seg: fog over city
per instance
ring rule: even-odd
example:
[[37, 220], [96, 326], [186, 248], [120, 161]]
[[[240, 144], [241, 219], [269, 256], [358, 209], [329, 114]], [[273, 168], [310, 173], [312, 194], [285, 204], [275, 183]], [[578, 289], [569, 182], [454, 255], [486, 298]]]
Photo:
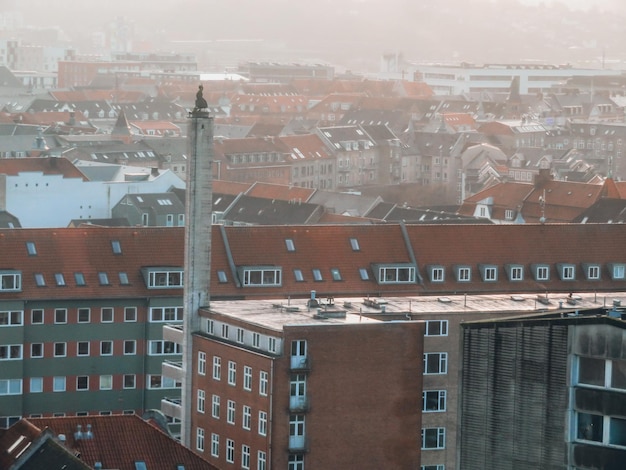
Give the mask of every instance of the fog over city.
[[24, 26], [42, 28], [58, 28], [58, 40], [71, 43], [79, 53], [97, 54], [99, 48], [93, 36], [118, 18], [124, 18], [132, 26], [129, 35], [134, 51], [181, 51], [196, 54], [201, 67], [219, 69], [248, 60], [321, 62], [356, 71], [377, 71], [383, 53], [399, 53], [409, 62], [481, 63], [512, 62], [570, 63], [590, 67], [616, 67], [626, 59], [625, 40], [626, 2], [619, 0], [574, 0], [567, 2], [531, 0], [448, 0], [441, 2], [420, 2], [404, 0], [300, 0], [295, 2], [284, 0], [186, 0], [171, 2], [109, 0], [104, 2], [73, 0], [5, 0], [0, 3], [4, 11], [22, 12]]

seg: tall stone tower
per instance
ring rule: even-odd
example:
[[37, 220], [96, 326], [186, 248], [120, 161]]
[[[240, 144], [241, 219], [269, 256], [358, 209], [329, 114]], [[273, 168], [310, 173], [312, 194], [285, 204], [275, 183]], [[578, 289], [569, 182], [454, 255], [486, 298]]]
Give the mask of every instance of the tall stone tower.
[[206, 100], [202, 96], [203, 88], [201, 84], [196, 97], [195, 107], [189, 115], [188, 135], [189, 159], [187, 166], [185, 242], [184, 300], [183, 343], [182, 347], [184, 378], [182, 386], [182, 419], [181, 440], [184, 445], [189, 446], [191, 438], [191, 412], [193, 404], [192, 390], [193, 366], [193, 357], [192, 336], [200, 329], [199, 308], [210, 306], [210, 269], [211, 247], [212, 201], [213, 131], [214, 127], [213, 118], [209, 116]]

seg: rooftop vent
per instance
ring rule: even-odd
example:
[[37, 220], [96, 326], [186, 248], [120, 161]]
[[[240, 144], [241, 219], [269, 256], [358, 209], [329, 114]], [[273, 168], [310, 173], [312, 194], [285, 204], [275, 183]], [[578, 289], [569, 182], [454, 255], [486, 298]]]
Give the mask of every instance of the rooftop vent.
[[439, 302], [444, 303], [452, 303], [452, 300], [448, 297], [439, 297], [438, 300]]

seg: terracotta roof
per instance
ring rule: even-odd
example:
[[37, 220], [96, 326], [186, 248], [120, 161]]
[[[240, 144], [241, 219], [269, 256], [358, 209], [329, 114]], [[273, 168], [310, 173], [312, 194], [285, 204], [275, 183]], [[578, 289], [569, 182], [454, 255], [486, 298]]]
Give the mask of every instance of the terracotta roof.
[[[185, 470], [209, 470], [217, 468], [169, 436], [136, 415], [112, 415], [106, 416], [43, 418], [28, 418], [31, 423], [41, 429], [48, 427], [57, 435], [62, 434], [66, 435], [66, 446], [80, 453], [80, 459], [92, 467], [100, 461], [104, 469], [136, 470], [135, 462], [144, 461], [148, 470], [173, 470], [178, 465], [184, 465]], [[80, 424], [84, 438], [90, 426], [93, 437], [89, 439], [76, 439], [76, 433]]]
[[41, 172], [46, 175], [61, 175], [65, 178], [80, 178], [87, 182], [88, 179], [79, 169], [66, 158], [58, 157], [52, 157], [48, 158], [32, 158], [10, 159], [0, 159], [0, 174], [15, 176], [20, 173], [29, 172]]
[[236, 182], [221, 180], [214, 180], [212, 183], [212, 189], [213, 193], [220, 194], [237, 195], [241, 193], [245, 193], [247, 191], [251, 188], [251, 184], [247, 183]]
[[315, 134], [305, 134], [303, 135], [284, 136], [279, 138], [280, 142], [286, 147], [286, 151], [294, 161], [323, 159], [332, 157], [323, 141]]

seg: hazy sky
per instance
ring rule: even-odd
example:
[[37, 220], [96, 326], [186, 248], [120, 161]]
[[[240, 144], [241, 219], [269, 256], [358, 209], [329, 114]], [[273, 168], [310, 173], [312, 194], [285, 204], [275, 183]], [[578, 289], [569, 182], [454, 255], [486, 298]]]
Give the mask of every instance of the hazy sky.
[[[88, 48], [94, 33], [105, 30], [116, 17], [124, 17], [132, 24], [134, 45], [145, 49], [166, 50], [177, 46], [182, 41], [220, 41], [261, 40], [267, 42], [264, 50], [233, 49], [234, 60], [258, 59], [282, 61], [287, 53], [293, 59], [316, 59], [337, 65], [339, 61], [351, 68], [379, 66], [382, 53], [397, 52], [414, 61], [516, 62], [522, 60], [541, 60], [559, 63], [596, 60], [604, 54], [626, 61], [626, 0], [444, 0], [434, 1], [412, 0], [179, 0], [171, 2], [155, 0], [0, 0], [0, 11], [17, 9], [23, 12], [26, 23], [38, 26], [60, 26], [68, 38], [81, 47]], [[219, 52], [208, 48], [201, 52], [210, 58]]]

